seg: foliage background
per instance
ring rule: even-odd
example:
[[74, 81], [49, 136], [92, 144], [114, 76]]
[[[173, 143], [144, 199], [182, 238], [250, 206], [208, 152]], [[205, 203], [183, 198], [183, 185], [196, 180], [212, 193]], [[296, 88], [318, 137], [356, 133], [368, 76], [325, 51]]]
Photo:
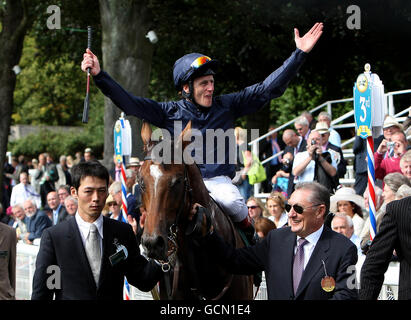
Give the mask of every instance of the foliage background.
[[[179, 98], [172, 85], [172, 68], [175, 60], [188, 52], [202, 52], [220, 61], [220, 71], [216, 77], [216, 95], [239, 90], [244, 87], [260, 81], [282, 64], [295, 48], [292, 28], [297, 27], [302, 35], [317, 21], [324, 21], [324, 34], [298, 75], [292, 82], [283, 96], [273, 101], [257, 114], [239, 119], [237, 124], [249, 128], [258, 128], [264, 133], [270, 123], [281, 124], [297, 116], [300, 112], [314, 107], [328, 100], [351, 97], [353, 84], [366, 62], [370, 63], [373, 71], [379, 74], [387, 91], [407, 89], [411, 80], [411, 60], [403, 46], [411, 37], [411, 2], [403, 0], [371, 0], [355, 1], [361, 9], [361, 30], [349, 30], [345, 24], [349, 14], [345, 11], [352, 1], [340, 0], [297, 0], [293, 1], [255, 0], [221, 1], [180, 0], [170, 1], [151, 0], [147, 3], [153, 14], [152, 29], [156, 31], [159, 41], [154, 47], [149, 95], [152, 99], [163, 101]], [[12, 120], [14, 124], [82, 125], [81, 120], [86, 79], [79, 67], [87, 40], [86, 27], [91, 24], [94, 30], [93, 51], [101, 58], [101, 30], [98, 1], [84, 1], [51, 0], [38, 3], [38, 17], [26, 37], [21, 61], [22, 73], [18, 76]], [[103, 142], [103, 99], [100, 92], [92, 84], [90, 121], [84, 134], [75, 134], [68, 136], [45, 133], [27, 138], [23, 141], [9, 145], [13, 153], [37, 154], [46, 148], [53, 153], [69, 153], [81, 150], [87, 145], [101, 150]], [[47, 30], [45, 22], [49, 16], [45, 10], [50, 3], [61, 6], [62, 30]], [[409, 106], [409, 97], [398, 97], [396, 101], [396, 112]], [[333, 110], [333, 116], [337, 117], [351, 109], [353, 104], [345, 104]], [[124, 42], [124, 51], [129, 45]]]

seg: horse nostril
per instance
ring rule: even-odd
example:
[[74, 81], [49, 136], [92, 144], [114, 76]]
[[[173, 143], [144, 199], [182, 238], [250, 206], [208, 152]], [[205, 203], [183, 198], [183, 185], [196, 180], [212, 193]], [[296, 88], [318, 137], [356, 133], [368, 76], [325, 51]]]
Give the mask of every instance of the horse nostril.
[[157, 236], [154, 241], [154, 246], [159, 248], [160, 250], [164, 250], [165, 248], [165, 243], [163, 237], [159, 236]]
[[163, 237], [155, 235], [144, 235], [143, 233], [142, 240], [142, 244], [146, 251], [149, 258], [160, 259], [165, 259], [165, 242], [163, 238]]

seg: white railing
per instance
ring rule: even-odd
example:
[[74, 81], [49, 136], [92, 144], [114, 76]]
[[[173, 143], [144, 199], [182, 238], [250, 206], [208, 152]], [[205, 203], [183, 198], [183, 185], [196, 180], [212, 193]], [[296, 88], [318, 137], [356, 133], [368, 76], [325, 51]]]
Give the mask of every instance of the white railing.
[[[16, 300], [28, 300], [31, 298], [32, 290], [32, 282], [35, 269], [35, 262], [39, 247], [37, 246], [18, 243], [17, 246], [17, 253], [16, 288]], [[395, 299], [398, 299], [399, 263], [398, 262], [391, 262], [385, 274], [385, 280], [380, 295], [380, 300], [388, 300], [388, 295], [390, 289], [393, 292]], [[143, 292], [132, 286], [131, 286], [130, 294], [131, 300], [154, 300], [150, 292]], [[265, 275], [263, 271], [262, 281], [255, 300], [267, 300], [267, 291]], [[359, 284], [361, 268], [364, 262], [365, 256], [360, 256], [356, 268], [356, 276]], [[254, 293], [256, 292], [256, 288], [254, 286]]]
[[30, 245], [19, 242], [17, 245], [16, 256], [16, 300], [28, 300], [31, 298], [32, 290], [32, 281], [35, 269], [35, 263], [39, 247], [34, 245]]
[[[402, 116], [411, 110], [411, 106], [396, 114], [395, 113], [394, 99], [392, 98], [396, 95], [407, 94], [411, 94], [411, 89], [395, 91], [384, 94], [387, 103], [383, 104], [386, 108], [385, 113], [393, 116], [398, 119], [399, 122], [406, 120], [400, 116]], [[259, 142], [267, 137], [288, 127], [294, 123], [297, 120], [298, 116], [293, 119], [253, 140], [248, 143], [251, 147], [252, 152], [258, 156], [259, 154]], [[355, 115], [353, 109], [345, 114], [331, 121], [331, 125], [334, 129], [353, 128], [355, 127], [355, 123], [340, 123], [343, 121]], [[345, 98], [341, 99], [328, 101], [310, 110], [308, 110], [311, 114], [326, 107], [328, 113], [332, 116], [332, 109], [334, 104], [343, 103], [353, 101], [353, 98]], [[254, 184], [254, 196], [260, 198], [266, 198], [268, 194], [259, 192], [261, 184]], [[276, 154], [275, 154], [268, 158], [264, 159], [261, 163], [265, 165], [269, 162], [283, 153], [282, 151]], [[355, 137], [353, 137], [342, 143], [342, 149], [354, 141]], [[344, 184], [351, 184], [351, 179], [344, 177], [341, 182]]]

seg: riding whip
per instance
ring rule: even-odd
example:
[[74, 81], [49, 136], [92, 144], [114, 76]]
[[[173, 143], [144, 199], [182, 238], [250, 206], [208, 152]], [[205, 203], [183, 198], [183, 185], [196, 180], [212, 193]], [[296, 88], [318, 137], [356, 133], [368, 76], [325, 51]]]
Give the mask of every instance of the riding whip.
[[[86, 96], [84, 102], [83, 114], [82, 121], [83, 123], [87, 123], [88, 122], [89, 104], [89, 95], [90, 75], [90, 68], [87, 68], [87, 79]], [[91, 26], [89, 26], [87, 27], [88, 37], [88, 43], [87, 48], [91, 50], [92, 31]]]

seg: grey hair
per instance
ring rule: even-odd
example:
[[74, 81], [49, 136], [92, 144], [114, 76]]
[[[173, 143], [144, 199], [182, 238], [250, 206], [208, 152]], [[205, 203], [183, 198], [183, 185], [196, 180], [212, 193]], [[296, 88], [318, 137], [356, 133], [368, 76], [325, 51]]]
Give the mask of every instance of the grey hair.
[[121, 183], [120, 181], [116, 181], [114, 182], [110, 185], [110, 186], [108, 190], [110, 194], [114, 195], [118, 193], [119, 192], [121, 192]]
[[408, 150], [401, 158], [400, 163], [400, 167], [402, 164], [403, 166], [405, 162], [411, 162], [411, 150]]
[[400, 187], [404, 184], [411, 187], [411, 184], [409, 179], [400, 173], [399, 172], [395, 172], [386, 175], [383, 180], [386, 185], [394, 192], [392, 193], [396, 193]]
[[353, 228], [353, 223], [352, 218], [348, 215], [344, 213], [339, 212], [335, 214], [331, 223], [331, 226], [335, 218], [344, 218], [346, 221], [349, 228]]
[[34, 199], [31, 197], [25, 200], [27, 201], [24, 202], [30, 201], [37, 211], [38, 208], [35, 200], [36, 199]]
[[295, 137], [296, 135], [295, 131], [291, 129], [286, 129], [283, 133], [283, 137], [282, 135], [283, 139], [290, 137], [289, 138]]
[[77, 206], [78, 204], [78, 200], [72, 196], [70, 194], [69, 197], [68, 195], [64, 201], [64, 204], [67, 204], [65, 203], [71, 201], [74, 202]]
[[313, 118], [312, 112], [311, 114], [309, 111], [303, 111], [300, 116], [305, 116], [303, 117], [308, 116], [312, 118]]
[[19, 203], [17, 205], [16, 203], [13, 207], [12, 205], [12, 208], [16, 208], [17, 207], [23, 210], [24, 212], [24, 209], [23, 204]]
[[318, 116], [318, 118], [321, 116], [327, 117], [330, 121], [332, 120], [331, 116], [328, 112], [324, 111], [322, 112], [320, 112]]
[[126, 168], [125, 173], [127, 180], [128, 178], [132, 178], [133, 177], [135, 173], [133, 169], [127, 169]]
[[300, 118], [299, 116], [295, 122], [295, 124], [298, 124], [304, 126], [309, 126], [309, 122], [308, 121], [304, 116], [300, 116]]
[[395, 195], [395, 199], [398, 200], [405, 198], [409, 196], [411, 196], [411, 187], [405, 184], [402, 184], [398, 189]]
[[68, 185], [60, 185], [58, 189], [57, 190], [65, 189], [70, 195], [70, 186]]
[[330, 207], [330, 194], [327, 188], [317, 182], [302, 182], [297, 184], [296, 183], [295, 190], [309, 190], [313, 192], [311, 192], [309, 201], [314, 204], [325, 204], [326, 208], [325, 215], [324, 213], [324, 218], [326, 217], [329, 211]]

